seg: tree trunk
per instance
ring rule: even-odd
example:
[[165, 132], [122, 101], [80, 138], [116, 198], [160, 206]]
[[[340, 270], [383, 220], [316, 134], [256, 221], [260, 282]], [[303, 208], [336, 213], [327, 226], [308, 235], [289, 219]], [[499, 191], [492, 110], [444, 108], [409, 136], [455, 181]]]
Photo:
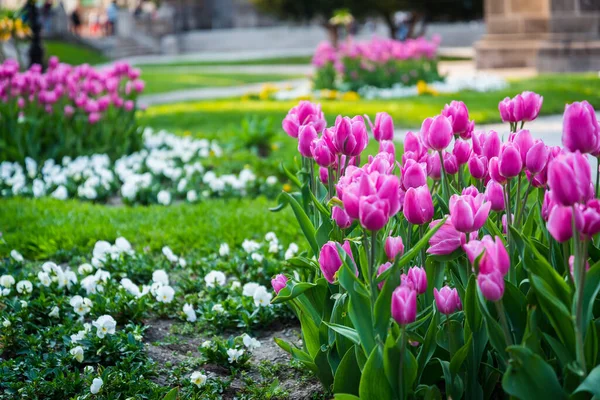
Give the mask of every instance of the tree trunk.
[[387, 25], [389, 33], [391, 39], [396, 39], [397, 32], [398, 28], [395, 23], [393, 15], [388, 13], [383, 13], [383, 15], [382, 15], [386, 25]]
[[335, 25], [333, 25], [328, 22], [324, 22], [322, 25], [327, 31], [329, 39], [332, 45], [337, 48], [339, 40], [338, 27]]

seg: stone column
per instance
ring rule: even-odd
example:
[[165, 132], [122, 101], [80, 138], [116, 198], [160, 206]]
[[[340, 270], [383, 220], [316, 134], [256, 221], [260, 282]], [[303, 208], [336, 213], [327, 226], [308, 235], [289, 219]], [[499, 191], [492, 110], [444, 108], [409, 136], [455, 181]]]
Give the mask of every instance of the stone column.
[[485, 0], [484, 6], [487, 34], [475, 44], [476, 56], [477, 68], [537, 67], [539, 71], [578, 71], [600, 69], [600, 0]]

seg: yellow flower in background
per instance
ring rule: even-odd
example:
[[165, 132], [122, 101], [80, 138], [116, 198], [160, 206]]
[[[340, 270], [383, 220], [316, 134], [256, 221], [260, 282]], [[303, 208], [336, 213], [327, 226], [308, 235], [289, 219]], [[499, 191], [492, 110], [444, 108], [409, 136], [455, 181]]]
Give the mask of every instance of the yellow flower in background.
[[261, 90], [258, 95], [259, 100], [267, 100], [271, 98], [273, 94], [274, 94], [279, 91], [278, 87], [270, 83], [267, 83], [262, 86]]
[[437, 96], [439, 93], [434, 89], [429, 86], [428, 86], [426, 82], [420, 79], [417, 83], [417, 91], [418, 95], [428, 95]]
[[190, 130], [187, 130], [183, 132], [183, 135], [186, 136], [191, 136], [192, 134]]
[[271, 144], [271, 150], [274, 151], [278, 150], [279, 149], [279, 145], [275, 143]]
[[283, 185], [283, 190], [286, 192], [290, 192], [292, 189], [291, 185], [288, 183], [287, 183]]
[[349, 91], [342, 94], [341, 100], [348, 101], [356, 101], [360, 100], [360, 96], [357, 92], [353, 91]]
[[327, 100], [336, 100], [338, 96], [338, 91], [336, 90], [321, 89], [319, 93], [319, 98]]
[[311, 101], [313, 100], [313, 96], [310, 94], [306, 94], [306, 95], [298, 96], [294, 99], [297, 101], [301, 101], [304, 100]]

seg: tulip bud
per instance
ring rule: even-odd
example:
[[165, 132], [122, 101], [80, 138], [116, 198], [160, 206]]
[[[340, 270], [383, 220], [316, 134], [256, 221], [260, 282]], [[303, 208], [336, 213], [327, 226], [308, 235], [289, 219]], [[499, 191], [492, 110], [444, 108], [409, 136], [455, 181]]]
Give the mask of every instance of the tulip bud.
[[[332, 166], [336, 162], [336, 158], [334, 154], [324, 138], [318, 138], [320, 139], [313, 140], [310, 145], [310, 150], [311, 154], [315, 161], [319, 166], [326, 168]], [[300, 146], [300, 138], [299, 140], [299, 148]]]
[[501, 118], [503, 122], [515, 122], [517, 121], [514, 116], [513, 110], [514, 108], [514, 104], [509, 97], [506, 97], [500, 102], [498, 106]]
[[591, 179], [591, 168], [585, 156], [578, 152], [572, 153], [560, 154], [550, 162], [548, 169], [548, 184], [551, 190], [553, 200], [562, 205], [569, 206], [579, 202], [584, 202], [595, 196]]
[[496, 302], [502, 298], [504, 291], [505, 286], [504, 277], [499, 272], [495, 272], [490, 274], [479, 274], [477, 278], [477, 282], [479, 287], [482, 294], [487, 300]]
[[418, 294], [422, 294], [426, 292], [427, 288], [427, 275], [424, 268], [415, 266], [410, 268], [407, 275], [407, 280], [412, 287]]
[[410, 131], [406, 133], [404, 140], [404, 152], [414, 153], [419, 155], [424, 152], [423, 145], [420, 140], [417, 134], [414, 133]]
[[434, 296], [437, 308], [442, 314], [449, 315], [457, 311], [459, 303], [460, 302], [457, 290], [448, 286], [443, 286], [438, 292], [438, 288], [434, 288]]
[[279, 293], [284, 287], [286, 287], [288, 279], [287, 279], [285, 275], [281, 274], [277, 274], [271, 281], [272, 286], [276, 294], [280, 294]]
[[453, 134], [452, 126], [449, 119], [443, 115], [439, 115], [433, 118], [427, 118], [423, 123], [421, 129], [421, 135], [426, 146], [431, 149], [437, 151], [443, 150], [449, 145], [452, 140]]
[[524, 91], [513, 99], [514, 103], [514, 114], [517, 121], [532, 121], [536, 119], [539, 114], [543, 101], [543, 97], [536, 93], [528, 91]]
[[326, 186], [328, 185], [329, 177], [329, 173], [328, 169], [323, 167], [319, 167], [319, 178], [322, 183]]
[[486, 177], [488, 172], [488, 159], [484, 156], [477, 156], [475, 155], [469, 159], [468, 164], [469, 171], [473, 178], [478, 179], [482, 179]]
[[[388, 262], [379, 266], [377, 270], [377, 275], [378, 277], [384, 272], [390, 268], [392, 267], [392, 263]], [[385, 281], [384, 279], [383, 281], [379, 282], [378, 285], [378, 289], [380, 290], [383, 288]]]
[[401, 257], [404, 252], [404, 246], [403, 241], [401, 236], [394, 237], [390, 236], [386, 238], [384, 247], [386, 256], [387, 256], [388, 260], [392, 261], [396, 259], [396, 257]]
[[351, 226], [352, 224], [352, 220], [344, 210], [345, 209], [339, 208], [341, 207], [334, 206], [332, 209], [332, 218], [341, 229], [345, 229]]
[[441, 164], [440, 159], [438, 154], [434, 153], [428, 155], [427, 160], [427, 174], [431, 179], [436, 180], [440, 180], [441, 176]]
[[454, 226], [458, 231], [467, 233], [479, 230], [485, 223], [492, 205], [489, 201], [485, 201], [483, 193], [476, 196], [464, 195], [462, 196], [452, 195], [449, 202], [450, 215]]
[[358, 156], [366, 147], [368, 143], [368, 136], [365, 124], [363, 118], [360, 116], [356, 116], [351, 119], [347, 117], [337, 117], [335, 125], [335, 144], [342, 154], [349, 156]]
[[417, 309], [417, 295], [416, 291], [406, 286], [400, 286], [393, 291], [391, 302], [391, 314], [395, 321], [400, 325], [406, 325], [415, 321]]
[[384, 112], [380, 112], [376, 114], [375, 124], [371, 126], [375, 140], [380, 141], [384, 140], [389, 141], [393, 140], [394, 134], [394, 130], [393, 121], [390, 115]]
[[471, 136], [474, 124], [469, 121], [469, 117], [468, 110], [465, 104], [461, 101], [453, 101], [448, 105], [447, 103], [442, 111], [442, 115], [448, 117], [451, 122], [452, 130], [455, 135], [460, 135], [462, 138], [467, 139]]
[[324, 276], [328, 282], [333, 283], [335, 280], [335, 276], [338, 270], [339, 270], [343, 263], [338, 251], [336, 243], [332, 241], [330, 241], [324, 244], [319, 255], [319, 262], [320, 268]]
[[489, 161], [488, 167], [488, 171], [491, 179], [503, 185], [507, 182], [506, 178], [502, 175], [500, 174], [499, 167], [499, 162], [498, 157], [492, 157]]
[[[555, 240], [562, 243], [570, 240], [573, 234], [572, 223], [573, 213], [570, 206], [555, 205], [550, 212], [547, 223], [547, 228], [549, 232]], [[576, 225], [578, 229], [583, 225], [582, 219], [576, 218]], [[580, 213], [576, 213], [576, 217], [580, 216]]]
[[479, 262], [479, 272], [482, 274], [488, 274], [494, 272], [498, 272], [503, 276], [509, 272], [510, 266], [510, 260], [505, 246], [500, 237], [493, 238], [487, 234], [481, 241], [477, 240], [473, 240], [463, 245], [463, 247], [471, 264], [474, 264], [477, 258], [484, 252], [484, 253]]
[[491, 209], [497, 212], [501, 211], [505, 209], [505, 201], [503, 187], [498, 183], [491, 179], [486, 186], [485, 199], [491, 203]]
[[376, 195], [370, 195], [372, 196], [361, 197], [359, 203], [359, 219], [362, 226], [369, 231], [377, 231], [385, 227], [389, 219], [388, 215], [389, 213], [389, 203], [386, 201], [381, 199]]
[[495, 156], [499, 156], [501, 151], [502, 143], [500, 136], [497, 131], [492, 130], [482, 135], [481, 140], [483, 140], [482, 153], [488, 160]]
[[411, 224], [420, 225], [428, 222], [432, 219], [434, 212], [432, 197], [427, 186], [422, 186], [418, 188], [409, 188], [406, 193], [404, 200], [404, 204], [403, 211], [406, 218]]
[[508, 179], [518, 176], [521, 171], [523, 166], [523, 162], [518, 148], [514, 145], [509, 142], [504, 145], [501, 151], [500, 155], [498, 159], [498, 171], [500, 175]]
[[594, 236], [600, 232], [600, 200], [596, 199], [591, 199], [593, 200], [588, 201], [584, 207], [583, 205], [580, 212], [582, 223], [581, 232], [590, 238]]
[[471, 147], [469, 142], [462, 140], [458, 140], [454, 142], [454, 147], [452, 152], [456, 159], [457, 164], [460, 166], [465, 164], [468, 162], [471, 155]]
[[[461, 247], [461, 245], [465, 243], [466, 239], [466, 235], [463, 233], [456, 230], [453, 225], [449, 217], [440, 228], [436, 232], [429, 241], [429, 247], [427, 251], [428, 254], [437, 255], [447, 255], [452, 253]], [[435, 220], [430, 223], [429, 228], [431, 229], [436, 226], [442, 220]]]
[[312, 158], [313, 156], [311, 151], [311, 147], [313, 143], [318, 137], [317, 133], [312, 125], [305, 125], [300, 128], [298, 136], [298, 150], [302, 156], [308, 158]]
[[455, 157], [452, 153], [444, 152], [443, 156], [444, 160], [444, 168], [446, 173], [450, 175], [455, 175], [458, 171], [458, 165]]
[[521, 157], [522, 164], [525, 165], [526, 163], [526, 157], [528, 152], [534, 143], [533, 138], [528, 130], [524, 129], [517, 132], [512, 138], [512, 142], [517, 148]]
[[582, 153], [591, 153], [597, 150], [599, 143], [599, 129], [595, 111], [591, 104], [586, 101], [580, 102], [575, 102], [565, 106], [565, 110], [563, 118], [563, 131], [562, 140], [563, 146], [572, 152], [579, 151]]
[[527, 153], [525, 163], [526, 167], [531, 174], [535, 175], [541, 172], [546, 166], [548, 161], [549, 155], [549, 149], [541, 140], [537, 140]]
[[427, 174], [426, 170], [427, 166], [423, 163], [419, 163], [411, 159], [407, 159], [402, 169], [402, 184], [405, 190], [411, 187], [416, 188], [427, 184]]
[[379, 153], [388, 153], [395, 157], [395, 146], [393, 141], [389, 140], [383, 140], [379, 142]]

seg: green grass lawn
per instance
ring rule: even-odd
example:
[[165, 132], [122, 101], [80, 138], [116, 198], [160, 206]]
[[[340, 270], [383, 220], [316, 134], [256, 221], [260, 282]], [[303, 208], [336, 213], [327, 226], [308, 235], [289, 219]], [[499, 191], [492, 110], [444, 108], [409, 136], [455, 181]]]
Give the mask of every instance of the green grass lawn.
[[212, 71], [206, 71], [201, 68], [181, 66], [180, 67], [160, 66], [150, 66], [142, 68], [142, 79], [146, 81], [146, 85], [145, 94], [153, 94], [185, 89], [193, 89], [209, 87], [220, 87], [237, 86], [255, 83], [280, 81], [302, 77], [297, 75], [273, 74], [226, 73], [220, 73]]
[[[258, 65], [303, 65], [310, 64], [313, 56], [291, 56], [289, 57], [279, 57], [255, 59], [243, 60], [219, 61], [184, 61], [165, 64], [160, 64], [160, 66], [167, 67], [194, 66], [235, 66]], [[142, 69], [159, 66], [158, 64], [141, 64], [137, 66]]]
[[87, 63], [92, 65], [105, 63], [110, 60], [100, 53], [100, 52], [85, 46], [54, 40], [44, 40], [43, 45], [45, 46], [46, 54], [49, 56], [57, 56], [62, 62], [77, 65]]
[[163, 246], [168, 245], [178, 254], [200, 253], [205, 254], [214, 252], [222, 242], [240, 245], [245, 238], [262, 238], [266, 232], [273, 230], [285, 242], [299, 240], [299, 232], [289, 209], [276, 213], [268, 212], [269, 208], [276, 205], [276, 201], [263, 198], [240, 200], [211, 200], [195, 205], [183, 204], [164, 206], [115, 207], [93, 204], [74, 200], [62, 201], [51, 199], [15, 199], [0, 199], [0, 218], [1, 223], [0, 254], [6, 255], [13, 249], [17, 249], [29, 259], [81, 255], [89, 254], [97, 240], [108, 240], [112, 242], [119, 236], [124, 236], [140, 251], [147, 245], [151, 251], [159, 252]]

